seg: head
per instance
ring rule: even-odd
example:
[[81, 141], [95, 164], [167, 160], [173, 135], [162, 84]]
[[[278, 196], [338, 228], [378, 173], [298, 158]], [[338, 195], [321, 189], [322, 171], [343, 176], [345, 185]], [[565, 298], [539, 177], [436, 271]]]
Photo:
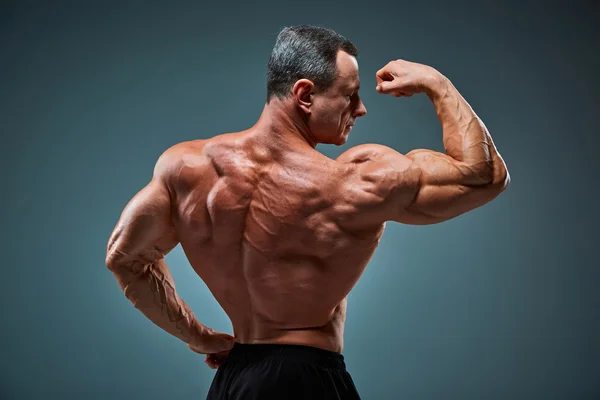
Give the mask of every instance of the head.
[[366, 110], [358, 94], [360, 82], [356, 57], [358, 53], [356, 47], [348, 40], [330, 29], [308, 26], [296, 26], [283, 29], [279, 34], [268, 64], [267, 101], [268, 105], [274, 98], [281, 99], [301, 115], [310, 134], [317, 143], [344, 144], [356, 119], [366, 114]]

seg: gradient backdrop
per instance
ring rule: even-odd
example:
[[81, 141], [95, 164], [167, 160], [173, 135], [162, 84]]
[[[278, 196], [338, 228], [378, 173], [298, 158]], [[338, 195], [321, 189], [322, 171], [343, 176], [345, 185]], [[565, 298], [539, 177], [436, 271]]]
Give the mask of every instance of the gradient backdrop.
[[[344, 356], [363, 399], [600, 399], [600, 264], [597, 260], [599, 184], [598, 133], [600, 66], [597, 2], [574, 2], [569, 6], [472, 2], [308, 2], [215, 2], [79, 1], [3, 1], [0, 10], [0, 108], [2, 192], [2, 307], [0, 399], [204, 399], [214, 374], [197, 354], [152, 324], [128, 302], [104, 264], [106, 243], [123, 207], [150, 179], [156, 158], [168, 147], [178, 142], [249, 128], [257, 120], [265, 100], [266, 65], [278, 31], [287, 25], [310, 24], [330, 27], [354, 41], [360, 52], [362, 95], [368, 111], [344, 147], [317, 147], [332, 158], [353, 145], [370, 142], [383, 143], [404, 152], [420, 146], [443, 150], [439, 125], [430, 101], [423, 95], [401, 100], [375, 93], [375, 72], [390, 60], [401, 58], [432, 65], [448, 76], [485, 122], [513, 177], [510, 188], [493, 203], [444, 224], [420, 227], [389, 224], [380, 247], [349, 299]], [[167, 258], [180, 293], [204, 324], [231, 333], [228, 319], [177, 247]]]

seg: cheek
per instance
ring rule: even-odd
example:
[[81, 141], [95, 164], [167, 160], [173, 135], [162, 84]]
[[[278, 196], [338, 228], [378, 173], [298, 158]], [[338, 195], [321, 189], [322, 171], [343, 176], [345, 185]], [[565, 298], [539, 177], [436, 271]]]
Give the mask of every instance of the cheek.
[[343, 124], [347, 121], [349, 113], [350, 113], [350, 108], [347, 102], [343, 101], [338, 104], [337, 107], [332, 107], [332, 113], [334, 113], [336, 118], [337, 118], [339, 124]]
[[349, 111], [349, 107], [346, 101], [339, 101], [331, 100], [326, 103], [320, 103], [317, 108], [316, 106], [314, 122], [322, 127], [322, 129], [329, 132], [334, 131], [338, 131], [344, 128], [348, 119]]
[[340, 119], [339, 123], [345, 127], [349, 120], [350, 119], [351, 111], [350, 107], [346, 106], [340, 113]]
[[331, 107], [331, 106], [326, 109], [322, 111], [320, 120], [323, 124], [328, 126], [329, 127], [339, 124], [341, 119], [340, 112], [334, 107]]

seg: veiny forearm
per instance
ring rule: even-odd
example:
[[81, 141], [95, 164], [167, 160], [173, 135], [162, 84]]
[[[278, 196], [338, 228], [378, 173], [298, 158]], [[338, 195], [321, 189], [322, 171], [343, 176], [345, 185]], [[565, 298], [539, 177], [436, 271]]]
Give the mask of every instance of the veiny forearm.
[[207, 328], [198, 322], [188, 305], [177, 295], [173, 279], [164, 260], [164, 258], [152, 264], [119, 265], [110, 267], [120, 286], [124, 291], [125, 295], [133, 304], [139, 310], [149, 319], [164, 330], [188, 344], [198, 345]]
[[492, 139], [484, 124], [475, 113], [471, 107], [447, 78], [437, 73], [428, 86], [427, 94], [433, 103], [442, 126], [443, 134], [443, 141], [446, 152], [449, 156], [466, 165], [465, 172], [470, 184], [479, 185], [504, 184], [508, 177], [508, 173], [505, 164], [496, 149]]

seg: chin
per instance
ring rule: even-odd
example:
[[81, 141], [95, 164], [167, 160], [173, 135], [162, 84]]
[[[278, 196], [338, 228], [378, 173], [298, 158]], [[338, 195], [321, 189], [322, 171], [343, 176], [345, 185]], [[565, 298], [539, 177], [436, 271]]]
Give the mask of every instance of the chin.
[[346, 144], [347, 140], [348, 140], [349, 134], [345, 133], [341, 135], [340, 136], [338, 142], [335, 144], [339, 146]]
[[339, 146], [343, 145], [347, 142], [349, 134], [346, 132], [341, 132], [336, 136], [332, 137], [332, 136], [324, 140], [319, 142], [319, 143]]
[[340, 136], [333, 138], [331, 138], [325, 142], [321, 142], [324, 144], [328, 144], [331, 145], [340, 146], [344, 145], [347, 141], [348, 138], [347, 135], [340, 135]]

